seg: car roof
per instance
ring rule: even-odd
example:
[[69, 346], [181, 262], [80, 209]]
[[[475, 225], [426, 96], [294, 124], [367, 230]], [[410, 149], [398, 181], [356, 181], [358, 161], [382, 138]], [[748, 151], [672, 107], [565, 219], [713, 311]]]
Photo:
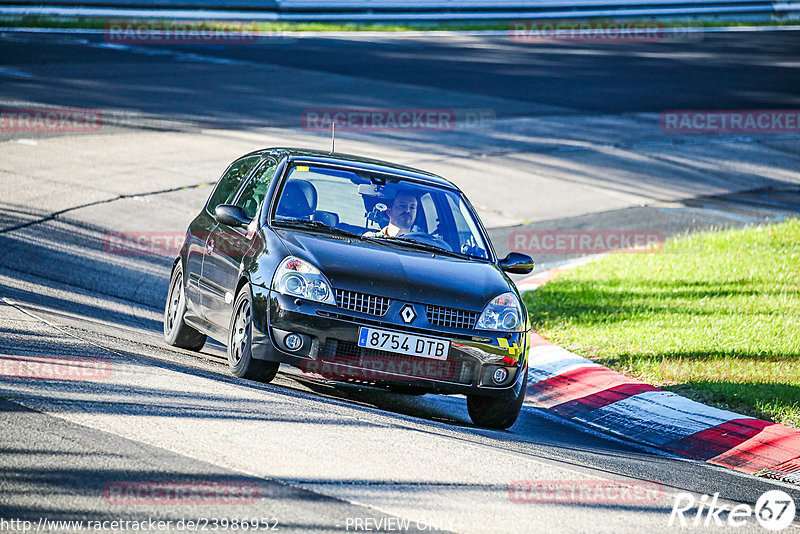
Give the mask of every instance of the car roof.
[[330, 165], [339, 165], [362, 170], [391, 174], [445, 187], [458, 190], [456, 186], [448, 180], [432, 173], [418, 169], [385, 161], [348, 154], [301, 148], [274, 147], [260, 150], [252, 153], [252, 155], [272, 156], [277, 159], [288, 158], [290, 162], [297, 161]]

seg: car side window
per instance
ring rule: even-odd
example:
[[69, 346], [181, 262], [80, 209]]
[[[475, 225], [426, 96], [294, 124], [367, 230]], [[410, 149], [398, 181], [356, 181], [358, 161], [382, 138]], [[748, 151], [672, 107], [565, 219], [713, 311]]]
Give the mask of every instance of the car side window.
[[[438, 220], [436, 207], [433, 199], [430, 193], [426, 193], [419, 198], [421, 210], [424, 214], [424, 222], [426, 226], [422, 231], [429, 232], [434, 232], [438, 227]], [[418, 214], [418, 222], [420, 218]]]
[[219, 181], [207, 204], [207, 209], [212, 215], [219, 204], [228, 204], [235, 198], [236, 194], [240, 187], [254, 167], [260, 161], [261, 156], [247, 156], [235, 161], [228, 169]]
[[474, 237], [480, 234], [467, 210], [467, 206], [461, 201], [456, 202], [455, 198], [448, 195], [447, 198], [449, 204], [454, 218], [459, 242], [457, 247], [463, 252], [472, 255], [488, 259], [488, 252], [479, 246]]
[[236, 205], [242, 208], [247, 217], [252, 218], [256, 215], [258, 208], [264, 197], [274, 176], [277, 166], [277, 162], [270, 159], [265, 162], [256, 172], [248, 183], [244, 187], [239, 197], [236, 202]]

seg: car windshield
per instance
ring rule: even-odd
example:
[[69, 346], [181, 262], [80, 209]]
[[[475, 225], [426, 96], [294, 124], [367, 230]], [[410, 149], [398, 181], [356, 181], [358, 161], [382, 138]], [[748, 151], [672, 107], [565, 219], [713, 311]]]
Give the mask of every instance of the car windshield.
[[[274, 219], [274, 223], [306, 228], [312, 231], [329, 227], [370, 240], [378, 240], [391, 245], [446, 252], [476, 258], [489, 259], [488, 247], [468, 206], [458, 192], [437, 186], [418, 183], [401, 178], [327, 167], [298, 165], [291, 168], [279, 200]], [[299, 221], [312, 221], [304, 224]]]

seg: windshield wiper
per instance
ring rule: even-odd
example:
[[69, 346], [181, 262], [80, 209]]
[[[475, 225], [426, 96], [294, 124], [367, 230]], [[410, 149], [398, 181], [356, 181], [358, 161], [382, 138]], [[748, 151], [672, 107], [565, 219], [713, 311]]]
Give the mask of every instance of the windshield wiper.
[[312, 229], [332, 234], [340, 235], [360, 240], [362, 236], [353, 232], [328, 225], [320, 221], [316, 221], [301, 219], [274, 219], [273, 224], [281, 226]]
[[384, 243], [390, 243], [394, 242], [403, 245], [410, 245], [415, 248], [442, 254], [450, 255], [461, 258], [470, 259], [473, 257], [459, 252], [457, 252], [448, 250], [442, 247], [403, 237], [374, 237], [370, 236], [363, 239], [375, 240]]

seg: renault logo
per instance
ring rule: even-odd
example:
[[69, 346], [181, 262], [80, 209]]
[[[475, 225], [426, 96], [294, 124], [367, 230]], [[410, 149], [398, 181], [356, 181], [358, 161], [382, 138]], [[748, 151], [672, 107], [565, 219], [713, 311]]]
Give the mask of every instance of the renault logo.
[[407, 304], [403, 306], [400, 312], [400, 316], [402, 320], [406, 323], [411, 323], [416, 319], [417, 315], [412, 305]]

